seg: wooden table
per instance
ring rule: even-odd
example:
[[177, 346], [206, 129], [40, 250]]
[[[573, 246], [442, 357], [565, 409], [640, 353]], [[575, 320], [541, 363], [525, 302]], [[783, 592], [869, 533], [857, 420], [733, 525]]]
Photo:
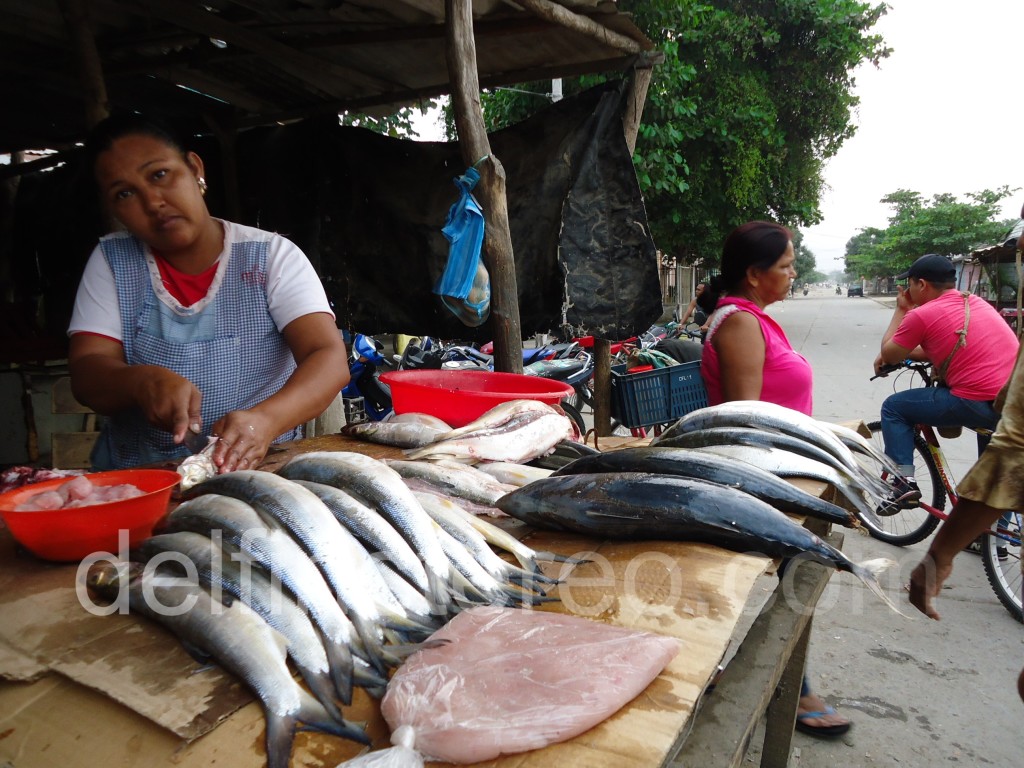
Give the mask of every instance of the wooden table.
[[[682, 651], [644, 693], [609, 719], [571, 741], [487, 763], [496, 766], [577, 766], [738, 765], [760, 714], [768, 710], [770, 724], [762, 765], [785, 766], [811, 619], [793, 614], [780, 599], [758, 619], [711, 695], [704, 694], [735, 639], [734, 633], [754, 586], [772, 562], [703, 545], [674, 542], [618, 542], [529, 530], [519, 522], [510, 522], [531, 546], [570, 555], [588, 553], [593, 562], [573, 570], [559, 590], [562, 602], [546, 605], [545, 610], [567, 611], [622, 626], [679, 637]], [[154, 766], [255, 768], [264, 764], [262, 710], [236, 681], [216, 669], [196, 673], [197, 665], [164, 629], [133, 616], [94, 616], [83, 611], [74, 590], [76, 566], [47, 564], [14, 550], [8, 534], [2, 530], [0, 540], [0, 677], [0, 759], [20, 768], [64, 764], [80, 766]], [[291, 766], [332, 767], [359, 752], [359, 746], [332, 737], [302, 732], [296, 737]], [[330, 435], [295, 443], [269, 456], [264, 468], [275, 469], [295, 454], [312, 450], [354, 450], [381, 458], [394, 450]], [[376, 749], [387, 745], [388, 731], [374, 701], [360, 692], [345, 716], [366, 721]], [[805, 605], [814, 606], [831, 572], [806, 564], [796, 572], [797, 593]], [[772, 695], [780, 681], [782, 696]]]

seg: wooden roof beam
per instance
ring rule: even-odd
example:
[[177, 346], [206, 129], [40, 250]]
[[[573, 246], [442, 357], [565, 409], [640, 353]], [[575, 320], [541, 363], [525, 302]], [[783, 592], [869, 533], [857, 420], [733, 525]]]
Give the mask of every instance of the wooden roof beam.
[[634, 40], [611, 30], [588, 17], [574, 12], [559, 4], [546, 0], [514, 0], [517, 4], [542, 18], [576, 32], [598, 40], [607, 45], [620, 50], [631, 53], [640, 53], [643, 49], [641, 45]]

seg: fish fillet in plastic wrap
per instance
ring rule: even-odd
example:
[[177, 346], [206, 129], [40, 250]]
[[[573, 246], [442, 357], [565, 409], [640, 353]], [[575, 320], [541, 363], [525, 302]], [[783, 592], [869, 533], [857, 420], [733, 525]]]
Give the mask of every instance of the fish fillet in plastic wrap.
[[[462, 612], [427, 641], [429, 647], [411, 656], [392, 678], [380, 708], [393, 733], [392, 742], [409, 745], [422, 756], [454, 763], [471, 763], [535, 749], [572, 738], [606, 719], [643, 691], [679, 651], [679, 641], [673, 638], [612, 626], [584, 618], [546, 612], [494, 607], [479, 607]], [[365, 756], [385, 758], [380, 752]]]

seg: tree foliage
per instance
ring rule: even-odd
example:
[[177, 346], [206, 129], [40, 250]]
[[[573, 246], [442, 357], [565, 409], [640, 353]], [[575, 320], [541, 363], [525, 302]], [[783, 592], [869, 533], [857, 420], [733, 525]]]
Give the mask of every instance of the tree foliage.
[[795, 256], [794, 268], [797, 273], [796, 281], [801, 284], [821, 282], [827, 278], [816, 269], [816, 258], [803, 242], [803, 234], [797, 230], [793, 230], [793, 240]]
[[914, 191], [901, 189], [884, 196], [881, 201], [894, 209], [886, 229], [865, 228], [847, 243], [845, 260], [848, 273], [865, 276], [888, 276], [903, 271], [917, 258], [926, 253], [937, 253], [949, 256], [966, 255], [978, 248], [996, 243], [1006, 231], [1006, 222], [997, 219], [1001, 201], [1017, 190], [1004, 186], [994, 191], [988, 190], [966, 194], [966, 202], [949, 193], [935, 194], [930, 202]]
[[[634, 160], [654, 239], [660, 249], [688, 262], [716, 263], [725, 234], [745, 220], [769, 218], [794, 227], [819, 222], [823, 164], [854, 131], [850, 113], [855, 104], [853, 70], [864, 61], [878, 62], [890, 53], [879, 36], [870, 32], [887, 6], [844, 0], [619, 0], [619, 9], [633, 13], [635, 22], [666, 57], [655, 68], [641, 123]], [[516, 122], [544, 107], [550, 83], [542, 82], [486, 93], [482, 101], [489, 131]], [[567, 96], [599, 81], [590, 77], [563, 83]]]

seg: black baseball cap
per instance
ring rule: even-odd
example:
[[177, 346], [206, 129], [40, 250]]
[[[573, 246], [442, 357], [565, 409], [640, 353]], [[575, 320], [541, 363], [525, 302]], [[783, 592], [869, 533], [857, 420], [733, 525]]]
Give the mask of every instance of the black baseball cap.
[[898, 281], [908, 278], [921, 279], [939, 283], [951, 282], [955, 281], [955, 269], [953, 263], [948, 257], [938, 254], [925, 254], [917, 259], [907, 270], [895, 276]]

